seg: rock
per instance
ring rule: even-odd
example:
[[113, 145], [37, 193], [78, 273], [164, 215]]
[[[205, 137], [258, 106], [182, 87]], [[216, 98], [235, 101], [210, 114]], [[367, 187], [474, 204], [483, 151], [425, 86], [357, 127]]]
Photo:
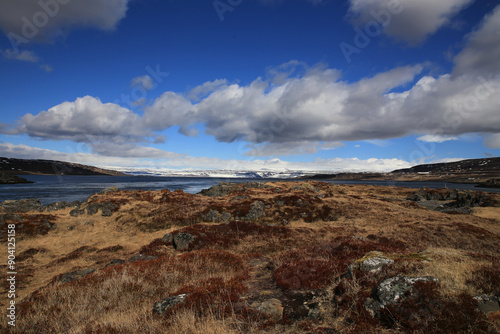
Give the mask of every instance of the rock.
[[247, 215], [245, 217], [246, 219], [255, 220], [264, 215], [265, 213], [264, 208], [265, 210], [265, 206], [263, 202], [261, 201], [256, 201], [251, 204], [251, 208]]
[[220, 220], [222, 220], [224, 222], [229, 222], [229, 221], [232, 217], [232, 215], [228, 212], [223, 212], [221, 215]]
[[280, 300], [274, 298], [265, 301], [259, 304], [258, 302], [252, 304], [252, 307], [256, 310], [270, 316], [275, 320], [278, 321], [282, 319], [283, 317], [283, 311], [284, 309]]
[[380, 271], [383, 266], [393, 264], [394, 260], [388, 258], [383, 256], [376, 256], [367, 259], [360, 263], [359, 268], [360, 270], [368, 272], [375, 272]]
[[153, 260], [159, 258], [156, 256], [151, 256], [142, 254], [139, 254], [135, 255], [130, 258], [129, 258], [128, 262], [142, 261], [146, 261]]
[[207, 214], [203, 215], [203, 219], [206, 221], [211, 222], [218, 222], [220, 218], [220, 215], [218, 211], [211, 209]]
[[356, 270], [361, 270], [366, 272], [375, 273], [381, 270], [382, 267], [386, 265], [390, 265], [394, 263], [394, 260], [387, 258], [384, 254], [380, 252], [375, 251], [367, 254], [361, 259], [350, 265], [346, 277], [352, 277], [353, 272]]
[[82, 202], [76, 201], [70, 203], [66, 201], [58, 201], [60, 202], [55, 202], [47, 205], [46, 207], [46, 211], [49, 212], [62, 210], [67, 208], [72, 207], [76, 208], [80, 207], [81, 203]]
[[41, 212], [44, 210], [44, 206], [42, 204], [39, 199], [24, 199], [20, 200], [7, 200], [1, 203], [0, 204], [0, 212], [11, 213], [25, 213], [30, 211], [34, 211]]
[[100, 209], [101, 211], [101, 215], [104, 217], [108, 217], [112, 215], [113, 213], [119, 209], [119, 206], [115, 204], [108, 201], [100, 203], [93, 203], [87, 206], [86, 210], [88, 215], [92, 215], [96, 214]]
[[478, 306], [481, 311], [486, 314], [487, 314], [491, 312], [496, 312], [500, 311], [500, 297], [493, 296], [481, 295], [482, 296], [477, 296], [473, 298], [478, 302]]
[[33, 181], [29, 181], [19, 176], [8, 173], [0, 173], [0, 184], [13, 184], [30, 183], [34, 183]]
[[97, 193], [100, 194], [107, 194], [113, 192], [119, 191], [120, 190], [116, 187], [111, 187], [100, 191], [100, 192]]
[[186, 294], [183, 294], [171, 297], [170, 297], [163, 299], [160, 301], [155, 303], [153, 307], [153, 313], [157, 314], [161, 316], [165, 316], [166, 311], [170, 308], [184, 302], [184, 301], [188, 295]]
[[71, 210], [69, 214], [73, 217], [77, 217], [81, 215], [85, 214], [85, 210], [78, 208], [74, 208], [76, 209]]
[[60, 279], [60, 282], [64, 284], [81, 278], [95, 271], [95, 269], [93, 268], [89, 268], [87, 269], [86, 269], [70, 272], [62, 275]]
[[173, 238], [173, 244], [175, 249], [180, 250], [187, 250], [191, 247], [190, 246], [194, 241], [197, 237], [197, 236], [191, 234], [186, 232], [181, 232], [176, 234], [175, 234]]
[[477, 187], [494, 188], [500, 188], [500, 178], [492, 178], [494, 179], [489, 179], [486, 181], [477, 185]]
[[384, 280], [374, 290], [372, 296], [374, 298], [367, 298], [364, 303], [365, 309], [374, 317], [378, 316], [381, 309], [388, 305], [391, 305], [401, 301], [405, 294], [412, 289], [416, 282], [439, 282], [438, 278], [430, 277], [395, 277]]
[[173, 243], [173, 235], [172, 233], [168, 233], [164, 235], [161, 240], [163, 240], [161, 241], [167, 244]]
[[125, 262], [124, 260], [120, 259], [114, 259], [110, 261], [105, 267], [105, 268], [111, 266], [124, 264]]

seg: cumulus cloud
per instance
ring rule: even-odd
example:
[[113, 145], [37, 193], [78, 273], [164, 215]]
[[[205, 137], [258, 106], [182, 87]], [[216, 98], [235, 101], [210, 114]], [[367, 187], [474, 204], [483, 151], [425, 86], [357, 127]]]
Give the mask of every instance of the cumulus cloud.
[[398, 40], [403, 40], [411, 44], [418, 44], [434, 33], [442, 27], [450, 23], [450, 19], [475, 0], [420, 0], [416, 1], [412, 0], [350, 0], [349, 15], [351, 21], [358, 26], [363, 26], [372, 22], [380, 24], [383, 32], [389, 36]]
[[85, 96], [72, 102], [64, 102], [51, 108], [47, 111], [43, 111], [36, 115], [27, 114], [21, 118], [20, 124], [17, 128], [17, 133], [24, 133], [36, 138], [58, 140], [71, 140], [77, 142], [89, 143], [95, 145], [104, 141], [109, 141], [117, 143], [124, 142], [139, 142], [144, 141], [144, 137], [150, 135], [149, 131], [142, 128], [140, 118], [138, 115], [129, 110], [112, 103], [103, 103], [97, 98], [89, 96]]
[[469, 34], [467, 47], [455, 58], [456, 66], [454, 70], [455, 75], [473, 74], [478, 75], [488, 75], [492, 73], [498, 73], [500, 69], [500, 6], [497, 6], [492, 13], [485, 18], [479, 28], [475, 31]]
[[26, 43], [30, 41], [46, 41], [63, 34], [74, 28], [87, 27], [92, 27], [104, 30], [110, 30], [116, 27], [118, 22], [125, 17], [129, 0], [109, 0], [105, 1], [97, 0], [52, 0], [44, 1], [22, 0], [10, 1], [12, 0], [0, 0], [0, 28], [15, 44]]

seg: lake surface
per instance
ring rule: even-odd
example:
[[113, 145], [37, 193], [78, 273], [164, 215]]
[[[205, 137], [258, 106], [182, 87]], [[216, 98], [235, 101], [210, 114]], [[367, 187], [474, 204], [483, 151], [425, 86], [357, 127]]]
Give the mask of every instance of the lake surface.
[[[0, 185], [0, 201], [29, 198], [38, 198], [44, 205], [63, 200], [70, 202], [75, 200], [82, 201], [91, 195], [107, 188], [116, 187], [122, 190], [155, 190], [168, 189], [172, 191], [179, 189], [189, 193], [197, 193], [202, 190], [222, 182], [273, 181], [269, 179], [264, 180], [260, 179], [208, 178], [178, 177], [136, 176], [71, 176], [21, 175], [25, 178], [36, 183], [28, 184]], [[398, 186], [412, 188], [442, 188], [476, 190], [500, 193], [500, 189], [482, 188], [477, 188], [469, 184], [458, 184], [434, 182], [407, 182], [385, 181], [336, 181], [323, 181], [338, 184], [362, 184], [386, 186]], [[297, 180], [286, 180], [292, 182]]]

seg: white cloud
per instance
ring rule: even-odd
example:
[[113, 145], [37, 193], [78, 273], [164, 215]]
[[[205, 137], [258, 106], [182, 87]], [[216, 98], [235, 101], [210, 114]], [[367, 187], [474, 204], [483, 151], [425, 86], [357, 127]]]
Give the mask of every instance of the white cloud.
[[449, 136], [436, 135], [428, 134], [429, 135], [424, 135], [417, 138], [417, 140], [430, 143], [442, 143], [448, 141], [454, 141], [459, 139], [457, 137]]
[[28, 40], [23, 43], [34, 41], [46, 41], [63, 34], [72, 29], [83, 27], [94, 27], [103, 30], [111, 30], [115, 28], [119, 21], [125, 17], [129, 0], [63, 0], [36, 1], [32, 0], [0, 0], [0, 29], [13, 41]]
[[142, 88], [147, 91], [151, 90], [153, 88], [154, 84], [153, 80], [149, 75], [146, 75], [142, 76], [136, 77], [131, 80], [131, 85], [130, 83], [131, 88], [138, 86]]
[[317, 159], [309, 162], [290, 162], [277, 159], [259, 160], [239, 160], [233, 159], [229, 160], [205, 157], [194, 157], [186, 155], [174, 155], [157, 159], [143, 158], [139, 156], [129, 157], [117, 157], [86, 153], [67, 153], [21, 145], [16, 145], [9, 143], [0, 143], [0, 155], [12, 158], [59, 160], [105, 167], [140, 167], [186, 169], [214, 169], [263, 171], [268, 170], [285, 171], [289, 170], [320, 171], [338, 172], [349, 171], [369, 171], [386, 172], [398, 169], [411, 167], [410, 163], [397, 159], [369, 159], [363, 160], [356, 158]]
[[488, 147], [494, 149], [500, 149], [500, 134], [496, 133], [498, 134], [494, 134], [488, 135], [485, 137], [484, 144]]
[[500, 5], [494, 9], [492, 13], [485, 18], [479, 28], [468, 36], [468, 43], [466, 47], [455, 59], [456, 66], [453, 73], [456, 75], [473, 74], [478, 75], [489, 75], [500, 72]]
[[104, 141], [110, 141], [115, 143], [126, 142], [139, 142], [144, 141], [144, 137], [150, 135], [149, 131], [142, 128], [140, 117], [136, 114], [129, 110], [112, 103], [103, 103], [97, 98], [89, 96], [76, 99], [74, 102], [64, 102], [51, 108], [47, 111], [43, 111], [36, 115], [27, 114], [21, 118], [18, 133], [24, 133], [37, 138], [57, 140], [71, 140], [77, 142], [84, 142], [93, 145], [98, 145]]
[[384, 33], [393, 38], [406, 41], [410, 44], [416, 44], [421, 42], [445, 25], [449, 24], [451, 19], [466, 6], [475, 0], [406, 0], [350, 0], [349, 15], [352, 22], [357, 25], [364, 28], [373, 23], [378, 24], [379, 29], [382, 29]]

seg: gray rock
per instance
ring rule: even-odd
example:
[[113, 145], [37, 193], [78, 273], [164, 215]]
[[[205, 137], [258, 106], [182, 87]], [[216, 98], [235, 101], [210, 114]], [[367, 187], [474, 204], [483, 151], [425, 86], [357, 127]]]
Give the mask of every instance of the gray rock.
[[165, 314], [168, 309], [181, 303], [185, 300], [188, 295], [186, 294], [182, 294], [176, 296], [170, 297], [163, 299], [160, 301], [155, 303], [153, 307], [153, 312], [161, 316], [165, 316]]
[[220, 215], [218, 211], [211, 209], [207, 214], [203, 215], [203, 219], [206, 221], [211, 222], [218, 222], [220, 218]]
[[48, 212], [57, 211], [72, 207], [73, 208], [79, 208], [82, 202], [76, 201], [70, 203], [66, 201], [58, 201], [60, 202], [55, 202], [47, 205], [46, 207], [46, 211]]
[[136, 254], [138, 255], [135, 255], [130, 258], [129, 258], [128, 262], [142, 261], [146, 261], [153, 260], [158, 258], [157, 256], [153, 256], [141, 254]]
[[175, 249], [180, 250], [188, 250], [197, 237], [196, 236], [186, 232], [182, 232], [175, 234], [173, 238], [173, 244]]
[[164, 235], [161, 240], [163, 240], [161, 241], [167, 244], [173, 243], [173, 235], [172, 233], [168, 233]]
[[395, 277], [384, 280], [377, 288], [377, 295], [382, 307], [397, 302], [408, 290], [412, 289], [415, 283], [420, 282], [438, 282], [440, 281], [436, 278], [428, 276], [426, 277], [418, 277], [414, 278], [408, 277]]
[[382, 267], [386, 265], [390, 265], [394, 263], [394, 260], [387, 258], [383, 256], [375, 256], [377, 257], [372, 257], [367, 259], [360, 263], [359, 269], [363, 271], [370, 272], [375, 272], [380, 271]]
[[124, 264], [125, 262], [124, 260], [120, 259], [114, 259], [110, 261], [105, 267], [105, 268], [111, 266]]
[[251, 305], [256, 310], [270, 316], [275, 320], [278, 321], [282, 319], [283, 317], [283, 313], [284, 309], [282, 304], [280, 300], [273, 298], [260, 303], [257, 302]]
[[228, 222], [232, 217], [232, 215], [228, 212], [223, 212], [221, 215], [220, 219], [224, 222]]
[[375, 288], [371, 298], [367, 298], [364, 302], [364, 307], [372, 316], [377, 317], [381, 309], [388, 305], [393, 305], [403, 300], [405, 293], [412, 290], [416, 282], [439, 282], [438, 278], [431, 277], [395, 277], [387, 279], [382, 282]]
[[478, 306], [481, 311], [486, 314], [487, 314], [491, 312], [496, 312], [500, 311], [500, 297], [493, 296], [481, 295], [482, 296], [477, 296], [473, 298], [478, 302]]
[[0, 204], [0, 211], [7, 213], [25, 213], [30, 211], [34, 211], [41, 212], [44, 210], [44, 206], [42, 204], [39, 199], [24, 199], [20, 200], [7, 200], [1, 203]]
[[113, 203], [106, 201], [107, 202], [97, 203], [93, 203], [87, 206], [86, 210], [88, 215], [92, 215], [96, 214], [99, 210], [101, 210], [101, 214], [102, 216], [107, 217], [111, 216], [113, 213], [119, 209], [119, 206]]
[[246, 219], [255, 220], [259, 218], [265, 214], [265, 210], [264, 212], [265, 207], [264, 203], [261, 201], [254, 201], [256, 202], [252, 203], [250, 211], [248, 213], [245, 217]]
[[85, 210], [77, 208], [74, 209], [70, 211], [70, 216], [75, 217], [77, 217], [81, 215], [85, 214]]
[[71, 282], [77, 279], [79, 279], [89, 274], [94, 272], [96, 270], [93, 268], [86, 268], [88, 269], [79, 270], [67, 273], [62, 275], [60, 279], [61, 284], [62, 283], [66, 283]]

